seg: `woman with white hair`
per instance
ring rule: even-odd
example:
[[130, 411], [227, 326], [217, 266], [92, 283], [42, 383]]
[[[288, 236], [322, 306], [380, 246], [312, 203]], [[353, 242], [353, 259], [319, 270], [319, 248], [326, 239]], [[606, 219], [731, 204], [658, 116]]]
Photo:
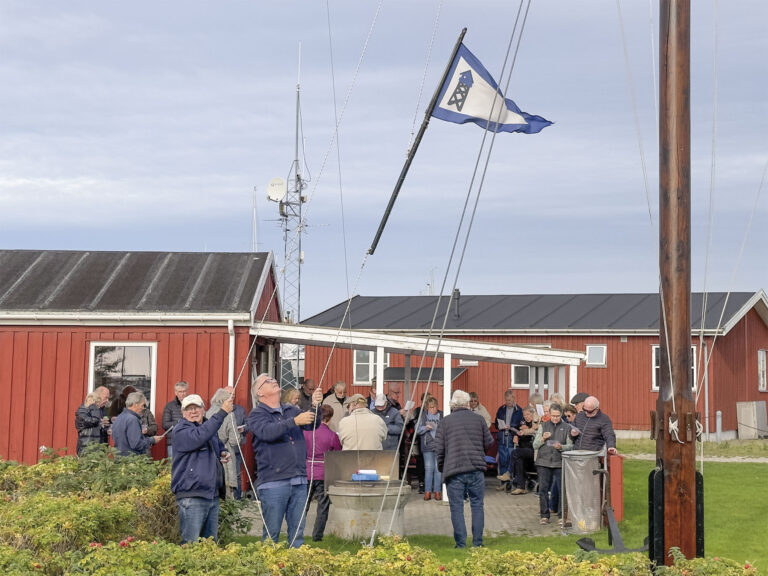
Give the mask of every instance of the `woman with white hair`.
[[[218, 430], [218, 436], [220, 440], [230, 454], [236, 454], [239, 449], [241, 436], [237, 429], [234, 411], [226, 416], [223, 423]], [[223, 465], [227, 499], [233, 499], [237, 485], [237, 458], [231, 458]], [[220, 411], [223, 404], [230, 396], [229, 392], [225, 387], [216, 391], [211, 400], [211, 405], [206, 414], [206, 418], [210, 418], [215, 414]]]

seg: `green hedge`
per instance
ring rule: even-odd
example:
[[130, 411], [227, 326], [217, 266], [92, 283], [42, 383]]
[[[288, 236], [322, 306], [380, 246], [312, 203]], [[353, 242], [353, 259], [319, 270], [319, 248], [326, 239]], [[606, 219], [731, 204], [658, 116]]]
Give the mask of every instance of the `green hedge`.
[[[472, 549], [462, 559], [443, 564], [432, 552], [396, 538], [382, 538], [374, 548], [365, 547], [354, 553], [332, 554], [324, 549], [305, 546], [297, 550], [259, 543], [218, 545], [208, 540], [179, 547], [177, 508], [171, 491], [168, 466], [143, 457], [116, 459], [112, 449], [100, 446], [79, 459], [52, 454], [33, 467], [0, 460], [0, 573], [11, 574], [178, 575], [222, 574], [256, 576], [419, 576], [426, 575], [477, 576], [529, 576], [646, 575], [651, 573], [646, 556], [639, 554], [610, 556], [582, 553], [564, 556], [548, 551], [543, 553], [503, 552], [487, 549]], [[758, 574], [754, 567], [718, 558], [687, 560], [678, 556], [674, 567], [658, 569], [657, 573], [676, 576]], [[222, 504], [220, 530], [221, 543], [248, 528], [239, 515], [239, 503], [228, 501]]]

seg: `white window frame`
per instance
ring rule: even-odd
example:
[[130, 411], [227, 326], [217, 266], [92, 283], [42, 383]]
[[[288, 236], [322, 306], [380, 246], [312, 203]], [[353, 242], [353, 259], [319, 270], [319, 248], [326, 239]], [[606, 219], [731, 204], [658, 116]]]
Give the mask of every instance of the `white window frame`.
[[[657, 369], [660, 370], [660, 345], [652, 345], [651, 363], [652, 363], [652, 392], [658, 392], [659, 388], [656, 375]], [[696, 345], [691, 345], [691, 368], [693, 372], [693, 377], [692, 390], [695, 391], [697, 387], [697, 379], [698, 377], [697, 368]], [[657, 350], [659, 350], [659, 365], [657, 366], [656, 362]]]
[[88, 393], [92, 392], [94, 388], [94, 377], [95, 349], [97, 346], [136, 347], [151, 347], [151, 354], [150, 366], [151, 374], [151, 391], [149, 400], [150, 406], [150, 410], [154, 415], [155, 411], [156, 381], [157, 379], [157, 341], [90, 341], [89, 360], [88, 385]]
[[[534, 367], [526, 365], [512, 364], [510, 367], [510, 381], [511, 383], [510, 388], [515, 389], [523, 389], [527, 390], [530, 389], [530, 383], [535, 380], [531, 371], [532, 369], [536, 370], [540, 367]], [[516, 384], [514, 376], [516, 367], [521, 367], [528, 368], [529, 371], [528, 382], [524, 384]], [[553, 348], [551, 344], [521, 344], [519, 345], [534, 348], [542, 348], [549, 349]], [[543, 390], [549, 390], [549, 383], [542, 383], [538, 385], [541, 386]], [[548, 379], [548, 369], [545, 373], [545, 379]]]
[[766, 350], [764, 349], [758, 349], [758, 391], [764, 392], [768, 391], [768, 382]]
[[[585, 367], [607, 367], [607, 345], [603, 344], [594, 344], [590, 345], [588, 344], [585, 348], [586, 355], [585, 362]], [[602, 362], [590, 362], [589, 358], [590, 356], [590, 349], [602, 349]]]
[[[376, 351], [353, 349], [352, 362], [353, 360], [353, 386], [370, 386], [373, 378], [375, 378], [376, 372]], [[357, 376], [358, 364], [364, 364], [363, 362], [357, 363], [357, 356], [358, 352], [368, 354], [368, 362], [369, 374], [370, 376], [368, 380], [359, 380]], [[385, 368], [389, 366], [390, 358], [390, 353], [387, 352], [384, 364]]]

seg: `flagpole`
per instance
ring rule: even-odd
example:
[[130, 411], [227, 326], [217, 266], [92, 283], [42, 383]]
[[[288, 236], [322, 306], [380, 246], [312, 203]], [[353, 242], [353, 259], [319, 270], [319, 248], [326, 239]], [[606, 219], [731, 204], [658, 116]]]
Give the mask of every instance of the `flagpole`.
[[410, 149], [387, 206], [371, 246], [368, 250], [368, 254], [372, 255], [376, 248], [385, 227], [398, 195], [423, 136], [429, 123], [432, 114], [437, 103], [440, 92], [448, 77], [451, 67], [468, 28], [463, 28], [455, 45], [442, 77], [427, 109], [425, 113], [425, 117]]

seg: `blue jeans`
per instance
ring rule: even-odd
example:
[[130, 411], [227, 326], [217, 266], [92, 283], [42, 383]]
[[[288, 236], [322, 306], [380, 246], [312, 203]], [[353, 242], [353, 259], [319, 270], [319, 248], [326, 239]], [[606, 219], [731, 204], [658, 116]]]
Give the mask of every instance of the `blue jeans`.
[[500, 431], [497, 438], [498, 446], [499, 463], [498, 470], [498, 475], [502, 475], [507, 471], [511, 477], [513, 473], [512, 464], [512, 454], [515, 449], [515, 445], [512, 441], [512, 435]]
[[442, 479], [440, 471], [437, 468], [437, 458], [435, 452], [423, 452], [425, 475], [425, 492], [442, 492]]
[[[545, 518], [550, 518], [550, 503], [549, 492], [554, 490], [555, 483], [558, 487], [560, 484], [561, 472], [561, 468], [554, 468], [543, 466], [537, 466], [537, 470], [539, 489], [540, 517]], [[559, 493], [558, 498], [559, 501]]]
[[467, 535], [464, 517], [464, 493], [469, 493], [472, 521], [472, 546], [482, 546], [482, 540], [484, 525], [484, 504], [485, 482], [483, 471], [471, 471], [457, 474], [445, 480], [449, 502], [455, 542], [457, 548], [465, 548]]
[[307, 498], [308, 490], [307, 484], [293, 485], [287, 484], [270, 488], [258, 488], [257, 491], [264, 521], [262, 541], [266, 540], [269, 536], [276, 543], [277, 541], [284, 518], [287, 524], [288, 542], [292, 547], [300, 547], [304, 542], [305, 517], [302, 512]]
[[182, 543], [193, 542], [200, 538], [217, 537], [219, 513], [219, 499], [215, 498], [211, 500], [197, 497], [178, 498], [180, 531]]

